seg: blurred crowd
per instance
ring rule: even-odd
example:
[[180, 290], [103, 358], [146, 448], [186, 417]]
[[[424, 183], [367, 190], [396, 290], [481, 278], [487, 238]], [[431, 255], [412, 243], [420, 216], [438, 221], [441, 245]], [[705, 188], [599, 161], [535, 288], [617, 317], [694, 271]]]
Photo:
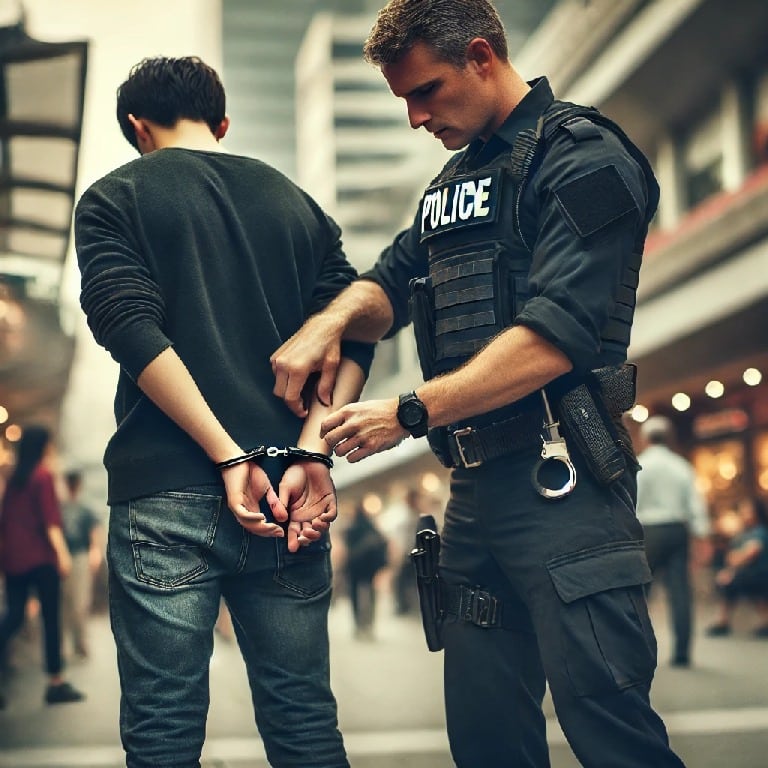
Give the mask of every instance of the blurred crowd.
[[[28, 427], [17, 445], [17, 462], [4, 479], [0, 512], [0, 555], [2, 611], [0, 615], [0, 679], [5, 683], [19, 660], [30, 656], [18, 652], [21, 643], [41, 642], [41, 657], [48, 680], [43, 697], [47, 704], [77, 702], [86, 696], [66, 681], [65, 670], [68, 661], [86, 662], [89, 655], [88, 625], [95, 607], [103, 602], [105, 587], [104, 528], [101, 516], [81, 501], [83, 476], [77, 469], [61, 469], [49, 432], [42, 427]], [[711, 522], [705, 499], [698, 493], [692, 468], [672, 447], [674, 439], [669, 422], [660, 417], [649, 420], [641, 431], [638, 515], [645, 529], [646, 547], [653, 577], [647, 588], [649, 595], [659, 587], [669, 606], [669, 621], [675, 641], [671, 663], [679, 667], [691, 665], [695, 602], [704, 599], [714, 603], [714, 621], [704, 629], [709, 637], [726, 637], [747, 628], [755, 637], [768, 639], [768, 515], [764, 500], [755, 497], [738, 500], [726, 526]], [[349, 510], [343, 512], [332, 528], [335, 581], [334, 599], [348, 602], [355, 639], [375, 641], [377, 609], [392, 611], [398, 616], [417, 616], [419, 610], [415, 576], [410, 554], [421, 515], [442, 516], [443, 499], [416, 486], [401, 489], [385, 502], [374, 496], [362, 498]], [[217, 629], [224, 639], [233, 639], [231, 624], [224, 604]], [[0, 692], [0, 706], [10, 704]], [[737, 609], [744, 621], [734, 621]]]
[[[0, 618], [0, 678], [3, 692], [14, 668], [17, 643], [39, 635], [42, 641], [43, 666], [48, 678], [43, 700], [49, 705], [81, 701], [86, 696], [67, 681], [65, 671], [67, 660], [87, 659], [89, 654], [88, 625], [92, 609], [94, 579], [102, 567], [104, 551], [103, 525], [98, 515], [81, 501], [83, 475], [75, 469], [60, 472], [52, 435], [46, 427], [30, 425], [23, 432], [16, 446], [16, 461], [10, 474], [5, 478], [0, 509], [0, 570], [3, 576], [2, 590], [3, 608]], [[5, 694], [0, 692], [0, 707], [6, 707]]]

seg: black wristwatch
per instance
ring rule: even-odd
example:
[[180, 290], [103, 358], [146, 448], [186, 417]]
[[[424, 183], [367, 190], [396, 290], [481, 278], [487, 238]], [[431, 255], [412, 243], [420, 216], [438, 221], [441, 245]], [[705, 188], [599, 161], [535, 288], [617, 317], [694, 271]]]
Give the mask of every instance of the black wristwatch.
[[397, 417], [400, 424], [404, 429], [408, 430], [414, 438], [426, 436], [428, 428], [428, 413], [425, 405], [413, 391], [400, 395], [397, 413]]

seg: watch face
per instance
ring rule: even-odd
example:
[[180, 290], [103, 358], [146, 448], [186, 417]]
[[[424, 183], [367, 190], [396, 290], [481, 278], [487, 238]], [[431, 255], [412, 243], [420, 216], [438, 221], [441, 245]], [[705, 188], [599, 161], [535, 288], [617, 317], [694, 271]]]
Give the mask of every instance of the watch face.
[[424, 417], [424, 411], [422, 405], [416, 401], [406, 401], [400, 405], [400, 413], [403, 424], [408, 427], [412, 427], [418, 425]]

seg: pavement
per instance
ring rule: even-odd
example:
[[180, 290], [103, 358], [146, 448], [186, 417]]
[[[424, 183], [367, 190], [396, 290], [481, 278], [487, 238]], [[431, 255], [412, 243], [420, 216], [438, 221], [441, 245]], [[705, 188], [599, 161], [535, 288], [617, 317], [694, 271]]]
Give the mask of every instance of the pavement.
[[[339, 596], [331, 608], [332, 683], [339, 703], [339, 718], [352, 768], [446, 768], [452, 765], [445, 734], [441, 687], [442, 655], [427, 652], [417, 616], [395, 617], [386, 593], [379, 602], [375, 640], [355, 640], [347, 600]], [[669, 666], [669, 634], [660, 590], [650, 605], [659, 643], [659, 665], [652, 693], [654, 705], [665, 719], [673, 746], [689, 768], [766, 768], [768, 764], [768, 641], [750, 635], [754, 621], [746, 605], [738, 611], [733, 635], [726, 638], [706, 638], [702, 629], [712, 620], [714, 609], [705, 599], [699, 607], [693, 666], [682, 669]], [[8, 705], [0, 714], [0, 768], [117, 768], [125, 764], [118, 734], [118, 686], [112, 640], [105, 615], [95, 615], [91, 624], [91, 655], [87, 660], [69, 662], [67, 677], [88, 695], [84, 702], [53, 707], [43, 704], [44, 681], [36, 637], [22, 638], [16, 645], [13, 672], [6, 687]], [[254, 723], [243, 664], [235, 644], [218, 636], [211, 668], [211, 704], [203, 768], [269, 768]], [[579, 765], [567, 746], [549, 700], [545, 701], [552, 768], [574, 768]]]

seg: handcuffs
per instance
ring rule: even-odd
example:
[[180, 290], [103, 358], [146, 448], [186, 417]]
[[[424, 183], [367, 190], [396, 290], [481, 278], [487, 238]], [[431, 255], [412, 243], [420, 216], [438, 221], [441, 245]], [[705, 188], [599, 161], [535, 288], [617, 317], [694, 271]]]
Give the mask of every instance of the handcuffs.
[[[543, 426], [541, 457], [534, 466], [531, 477], [534, 488], [542, 497], [549, 499], [557, 499], [567, 496], [574, 490], [576, 483], [576, 470], [571, 460], [565, 440], [559, 433], [559, 422], [554, 419], [545, 390], [541, 388], [541, 393], [544, 405], [545, 415]], [[568, 471], [568, 476], [562, 487], [553, 489], [546, 487], [539, 479], [540, 472], [545, 465], [552, 461], [562, 463]]]

